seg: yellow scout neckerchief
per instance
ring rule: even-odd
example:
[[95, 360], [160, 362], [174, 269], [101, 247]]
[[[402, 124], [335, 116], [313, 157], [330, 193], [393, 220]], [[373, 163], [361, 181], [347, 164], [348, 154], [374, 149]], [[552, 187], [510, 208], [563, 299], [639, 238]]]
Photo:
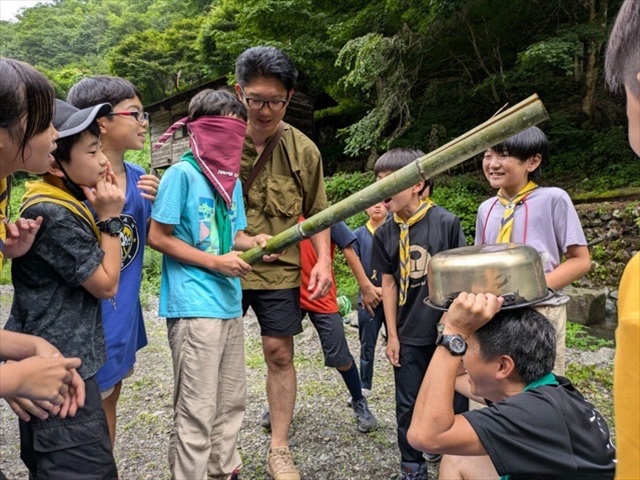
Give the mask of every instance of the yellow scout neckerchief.
[[406, 222], [395, 213], [393, 218], [400, 228], [399, 251], [400, 282], [399, 295], [399, 305], [404, 305], [406, 302], [409, 283], [410, 271], [410, 253], [409, 228], [422, 219], [434, 204], [429, 199], [421, 201], [420, 205], [411, 217]]
[[513, 230], [514, 216], [516, 207], [524, 202], [527, 196], [539, 186], [532, 181], [529, 181], [525, 187], [520, 191], [516, 195], [513, 199], [509, 199], [503, 195], [501, 188], [497, 194], [498, 200], [505, 208], [501, 224], [501, 228], [496, 239], [496, 243], [509, 243], [511, 239], [511, 235]]
[[62, 206], [81, 218], [91, 227], [99, 241], [101, 236], [93, 216], [87, 206], [68, 193], [59, 188], [42, 181], [35, 182], [25, 182], [26, 191], [22, 199], [22, 203], [20, 211], [20, 216], [29, 207], [36, 204], [44, 202], [51, 202]]

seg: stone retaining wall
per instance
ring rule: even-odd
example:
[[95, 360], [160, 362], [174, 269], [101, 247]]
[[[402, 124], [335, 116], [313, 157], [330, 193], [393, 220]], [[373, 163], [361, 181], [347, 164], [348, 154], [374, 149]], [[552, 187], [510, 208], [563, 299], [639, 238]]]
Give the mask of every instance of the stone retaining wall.
[[628, 202], [606, 202], [576, 205], [577, 210], [588, 242], [592, 260], [592, 266], [588, 275], [576, 283], [579, 288], [569, 289], [568, 293], [572, 298], [569, 320], [590, 325], [601, 323], [613, 324], [617, 319], [617, 290], [622, 273], [626, 264], [633, 255], [640, 250], [640, 201], [635, 200]]

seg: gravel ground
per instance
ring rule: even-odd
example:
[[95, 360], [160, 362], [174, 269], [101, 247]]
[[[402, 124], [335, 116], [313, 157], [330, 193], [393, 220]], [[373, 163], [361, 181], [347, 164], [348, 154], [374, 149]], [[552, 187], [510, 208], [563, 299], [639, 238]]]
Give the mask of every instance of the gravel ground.
[[[305, 320], [305, 331], [296, 338], [296, 366], [298, 374], [298, 395], [290, 439], [294, 457], [304, 480], [389, 480], [398, 477], [399, 461], [396, 442], [392, 369], [384, 357], [384, 347], [379, 343], [377, 348], [373, 392], [369, 403], [379, 422], [379, 429], [367, 435], [357, 432], [352, 411], [346, 404], [348, 394], [339, 374], [334, 370], [324, 367], [319, 341], [313, 327]], [[153, 301], [149, 306], [146, 318], [149, 345], [140, 352], [134, 375], [126, 381], [119, 404], [118, 425], [115, 455], [121, 479], [169, 479], [166, 455], [172, 412], [172, 370], [164, 320], [156, 318], [157, 306]], [[265, 368], [262, 356], [258, 326], [254, 316], [248, 315], [245, 320], [245, 341], [248, 384], [247, 410], [239, 442], [244, 465], [242, 480], [262, 480], [267, 478], [265, 460], [269, 437], [259, 424], [260, 414], [265, 403]], [[0, 402], [0, 468], [10, 480], [29, 478], [19, 456], [19, 440], [16, 418], [5, 402]], [[611, 366], [612, 350], [596, 356], [596, 360], [583, 360], [577, 352], [570, 352], [570, 359]], [[0, 291], [0, 308], [2, 321], [6, 320], [11, 290], [4, 287]], [[357, 329], [347, 326], [347, 338], [353, 354], [357, 356], [359, 351]], [[436, 468], [431, 468], [429, 480], [437, 480]]]

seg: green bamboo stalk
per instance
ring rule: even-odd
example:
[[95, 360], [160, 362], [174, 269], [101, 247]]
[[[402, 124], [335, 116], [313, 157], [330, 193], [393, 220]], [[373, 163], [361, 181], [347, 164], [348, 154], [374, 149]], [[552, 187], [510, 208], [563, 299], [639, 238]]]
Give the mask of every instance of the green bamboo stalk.
[[424, 179], [432, 177], [447, 170], [501, 142], [521, 131], [547, 119], [548, 115], [539, 97], [535, 94], [525, 100], [497, 115], [459, 137], [418, 159], [414, 162], [391, 174], [308, 219], [276, 235], [268, 241], [265, 248], [255, 247], [243, 253], [240, 257], [246, 262], [253, 265], [261, 261], [263, 255], [282, 251], [338, 222], [346, 219], [414, 185]]

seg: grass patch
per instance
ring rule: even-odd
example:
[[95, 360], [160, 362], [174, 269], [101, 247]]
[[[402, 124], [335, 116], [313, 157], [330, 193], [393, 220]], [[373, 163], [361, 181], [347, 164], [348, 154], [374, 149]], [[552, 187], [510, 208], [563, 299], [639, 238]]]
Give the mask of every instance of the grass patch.
[[614, 427], [613, 420], [614, 416], [612, 396], [611, 393], [613, 389], [613, 373], [612, 369], [599, 368], [594, 365], [583, 365], [575, 363], [570, 363], [567, 367], [566, 375], [577, 389], [594, 405], [607, 420], [610, 430]]
[[596, 351], [603, 347], [608, 347], [613, 348], [614, 342], [610, 340], [598, 338], [588, 334], [586, 328], [581, 324], [568, 321], [566, 327], [566, 344], [567, 348], [571, 348], [588, 351]]

